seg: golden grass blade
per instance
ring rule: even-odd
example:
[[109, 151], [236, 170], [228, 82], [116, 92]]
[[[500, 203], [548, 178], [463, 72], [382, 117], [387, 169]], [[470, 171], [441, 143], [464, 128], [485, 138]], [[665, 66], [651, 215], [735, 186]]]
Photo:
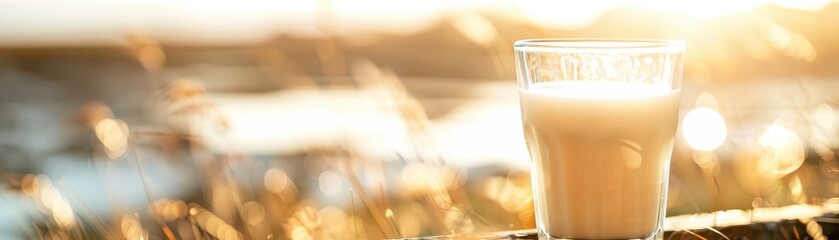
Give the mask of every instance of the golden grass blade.
[[731, 240], [731, 239], [721, 232], [716, 229], [712, 227], [704, 227], [707, 229], [721, 236], [725, 239], [727, 240]]
[[345, 160], [339, 160], [339, 164], [343, 164], [344, 169], [347, 169], [344, 172], [355, 191], [359, 192], [359, 196], [364, 204], [370, 212], [375, 221], [386, 238], [396, 238], [397, 234], [392, 230], [394, 226], [390, 226], [383, 213], [380, 209], [375, 203], [371, 196], [364, 187], [361, 183], [359, 178], [355, 174], [352, 169], [348, 160], [344, 159]]
[[[355, 209], [354, 193], [353, 190], [350, 190], [350, 198], [351, 202], [352, 214], [353, 217], [357, 216]], [[353, 222], [354, 233], [355, 235], [355, 239], [360, 239], [359, 237], [359, 233], [357, 223], [353, 218], [352, 222]]]
[[[154, 202], [150, 187], [143, 171], [142, 161], [140, 160], [139, 151], [137, 147], [134, 143], [135, 139], [130, 139], [129, 142], [138, 171], [141, 181], [148, 199], [148, 203], [151, 204]], [[160, 226], [162, 231], [165, 235], [167, 239], [172, 240], [177, 240], [173, 232], [158, 214], [152, 212], [151, 216], [152, 215], [155, 220]]]
[[79, 217], [86, 220], [91, 223], [94, 228], [101, 234], [106, 238], [111, 239], [115, 239], [115, 234], [109, 230], [105, 223], [100, 219], [97, 216], [87, 204], [82, 200], [73, 187], [65, 182], [62, 178], [58, 178], [57, 181], [64, 191], [65, 195], [72, 197], [77, 206], [79, 206]]
[[[708, 239], [704, 237], [693, 231], [683, 228], [677, 226], [673, 226], [675, 227], [681, 231], [681, 232], [685, 232], [699, 239], [704, 240], [708, 240]], [[671, 235], [669, 239], [676, 235], [675, 233]]]

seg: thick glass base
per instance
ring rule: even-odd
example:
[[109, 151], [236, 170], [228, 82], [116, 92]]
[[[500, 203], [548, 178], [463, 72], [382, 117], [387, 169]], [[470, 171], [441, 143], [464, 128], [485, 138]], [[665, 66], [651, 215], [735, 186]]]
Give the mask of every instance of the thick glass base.
[[[647, 237], [639, 238], [612, 239], [596, 239], [599, 240], [663, 240], [663, 232], [664, 231], [660, 230], [655, 233]], [[540, 229], [537, 230], [538, 239], [541, 240], [596, 240], [594, 239], [588, 239], [568, 238], [561, 238], [553, 237], [549, 235]]]

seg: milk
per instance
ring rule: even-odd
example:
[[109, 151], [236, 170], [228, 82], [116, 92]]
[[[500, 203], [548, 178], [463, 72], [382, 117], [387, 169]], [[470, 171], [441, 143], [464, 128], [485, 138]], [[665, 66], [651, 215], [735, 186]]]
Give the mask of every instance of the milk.
[[664, 216], [664, 208], [670, 159], [678, 118], [678, 110], [680, 91], [650, 84], [609, 81], [560, 81], [533, 84], [526, 90], [520, 90], [520, 101], [526, 142], [531, 155], [534, 196], [537, 211], [536, 216], [542, 230], [553, 237], [592, 239], [643, 238], [656, 233]]

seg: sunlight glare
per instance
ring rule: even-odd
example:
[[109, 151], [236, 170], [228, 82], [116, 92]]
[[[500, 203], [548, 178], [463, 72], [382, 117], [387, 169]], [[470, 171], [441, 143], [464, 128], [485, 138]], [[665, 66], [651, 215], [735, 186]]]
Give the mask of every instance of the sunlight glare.
[[776, 23], [770, 21], [766, 34], [771, 46], [786, 56], [807, 61], [814, 61], [817, 56], [817, 52], [811, 41], [807, 37], [800, 33], [794, 32]]
[[827, 5], [831, 3], [834, 0], [767, 0], [767, 2], [783, 7], [787, 8], [794, 9], [809, 11], [816, 11], [822, 9]]
[[487, 19], [479, 14], [470, 12], [458, 15], [454, 20], [453, 25], [457, 29], [468, 39], [474, 43], [484, 46], [487, 46], [494, 42], [498, 35], [498, 33], [494, 25]]
[[573, 28], [582, 28], [591, 24], [606, 12], [623, 4], [618, 1], [599, 0], [585, 1], [579, 1], [569, 6], [566, 2], [560, 1], [542, 0], [540, 1], [513, 1], [514, 7], [525, 16], [528, 20], [539, 25], [554, 27]]
[[59, 225], [63, 227], [67, 227], [75, 223], [75, 215], [69, 203], [64, 199], [60, 199], [53, 204], [51, 208], [53, 211], [53, 218]]
[[322, 192], [327, 195], [333, 195], [340, 192], [343, 188], [344, 189], [342, 177], [333, 171], [328, 170], [322, 172], [319, 177], [319, 187]]
[[21, 181], [21, 191], [26, 194], [30, 196], [36, 196], [37, 193], [41, 186], [39, 180], [35, 175], [31, 174], [25, 174]]
[[416, 213], [412, 214], [401, 214], [398, 219], [399, 219], [398, 225], [400, 231], [404, 237], [415, 237], [419, 235], [422, 229], [422, 224], [416, 214]]
[[792, 176], [794, 177], [790, 180], [788, 185], [790, 190], [790, 196], [793, 200], [797, 201], [806, 200], [806, 196], [804, 195], [803, 186], [801, 179], [797, 176]]
[[702, 92], [696, 97], [695, 104], [696, 107], [707, 107], [712, 109], [719, 110], [719, 100], [712, 94], [708, 92]]
[[767, 175], [772, 178], [780, 178], [798, 169], [803, 164], [805, 153], [803, 142], [796, 133], [785, 127], [783, 121], [779, 119], [766, 128], [759, 137], [759, 144], [764, 147], [764, 153], [761, 157], [758, 171]]
[[121, 220], [120, 224], [123, 235], [127, 240], [136, 240], [147, 239], [147, 233], [141, 225], [139, 218], [133, 215], [125, 215]]
[[266, 217], [266, 212], [264, 207], [258, 202], [251, 201], [246, 203], [242, 206], [243, 211], [242, 213], [244, 217], [246, 222], [250, 225], [257, 225], [263, 223]]
[[702, 1], [675, 1], [660, 0], [656, 1], [646, 1], [638, 2], [638, 5], [648, 8], [661, 11], [673, 12], [698, 19], [705, 19], [752, 9], [764, 4], [765, 4], [762, 0], [740, 1], [712, 0]]
[[712, 152], [707, 152], [702, 151], [698, 152], [693, 152], [693, 159], [696, 164], [701, 167], [704, 172], [709, 173], [713, 173], [719, 170], [718, 165], [719, 167], [719, 159], [716, 153]]
[[687, 143], [692, 149], [700, 151], [711, 151], [717, 149], [725, 142], [727, 135], [727, 128], [726, 123], [722, 116], [716, 110], [706, 107], [700, 107], [690, 111], [684, 118], [682, 124], [682, 130], [683, 136]]
[[345, 232], [348, 220], [348, 216], [346, 212], [340, 208], [333, 206], [327, 206], [318, 211], [318, 215], [320, 215], [322, 223], [329, 223], [327, 224], [323, 224], [321, 227], [327, 235], [339, 235]]
[[815, 109], [813, 113], [813, 117], [816, 123], [822, 128], [826, 130], [831, 130], [834, 126], [835, 117], [833, 108], [829, 105], [825, 103], [820, 103]]
[[97, 123], [94, 130], [97, 137], [104, 147], [106, 155], [111, 159], [115, 159], [121, 157], [126, 151], [128, 147], [128, 130], [127, 125], [124, 121], [108, 118], [104, 118]]
[[291, 188], [292, 188], [293, 182], [284, 171], [278, 168], [272, 168], [267, 171], [264, 175], [264, 185], [266, 189], [275, 194], [283, 194]]

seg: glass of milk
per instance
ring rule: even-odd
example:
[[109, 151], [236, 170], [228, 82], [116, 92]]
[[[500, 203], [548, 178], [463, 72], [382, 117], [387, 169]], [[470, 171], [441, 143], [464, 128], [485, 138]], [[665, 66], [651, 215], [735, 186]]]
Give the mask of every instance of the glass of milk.
[[525, 139], [531, 158], [531, 170], [537, 226], [541, 239], [660, 239], [665, 213], [669, 168], [677, 125], [680, 94], [683, 71], [685, 45], [682, 41], [646, 40], [532, 39], [518, 41], [514, 44], [522, 119]]

